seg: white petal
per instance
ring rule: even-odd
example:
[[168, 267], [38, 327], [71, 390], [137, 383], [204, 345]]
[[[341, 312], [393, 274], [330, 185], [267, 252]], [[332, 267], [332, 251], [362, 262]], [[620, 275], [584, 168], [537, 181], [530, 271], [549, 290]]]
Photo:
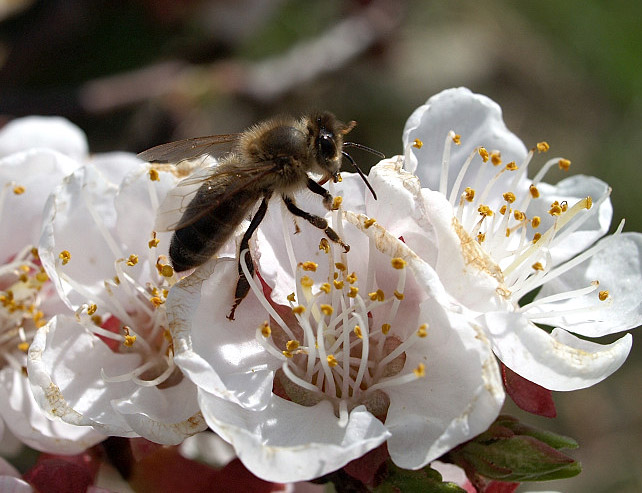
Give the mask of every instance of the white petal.
[[167, 302], [169, 324], [174, 340], [175, 362], [182, 370], [199, 388], [216, 395], [223, 396], [248, 408], [265, 408], [272, 390], [273, 372], [281, 363], [265, 351], [255, 338], [256, 331], [266, 319], [268, 315], [251, 292], [237, 309], [235, 322], [230, 322], [226, 317], [232, 307], [234, 288], [238, 277], [236, 261], [227, 260], [211, 261], [175, 285], [171, 290]]
[[521, 313], [487, 313], [481, 317], [491, 337], [494, 352], [504, 364], [523, 377], [550, 390], [567, 391], [589, 387], [601, 381], [613, 373], [623, 364], [631, 349], [632, 337], [628, 334], [611, 344], [603, 345], [582, 340], [561, 329], [555, 329], [550, 335], [527, 320]]
[[50, 419], [40, 408], [34, 398], [26, 376], [18, 371], [5, 366], [0, 372], [0, 415], [13, 435], [19, 438], [21, 442], [37, 450], [50, 453], [69, 454], [79, 453], [104, 439], [104, 435], [99, 434], [89, 427], [77, 426]]
[[72, 318], [58, 315], [37, 332], [29, 351], [28, 364], [29, 378], [36, 401], [50, 416], [59, 418], [68, 423], [85, 426], [92, 426], [106, 434], [125, 436], [135, 436], [130, 427], [120, 415], [112, 409], [111, 401], [133, 393], [137, 387], [132, 381], [106, 383], [101, 376], [102, 369], [108, 377], [130, 372], [140, 364], [140, 357], [136, 354], [118, 354], [113, 352], [97, 337], [89, 332]]
[[[417, 138], [424, 143], [420, 149], [412, 148], [411, 153], [418, 164], [416, 171], [407, 165], [408, 171], [415, 172], [420, 179], [423, 187], [438, 190], [444, 144], [448, 132], [452, 130], [461, 135], [461, 145], [457, 146], [453, 145], [451, 149], [448, 189], [453, 185], [459, 169], [473, 149], [478, 146], [484, 146], [489, 152], [500, 150], [504, 164], [514, 160], [518, 166], [526, 155], [527, 151], [520, 139], [507, 129], [503, 121], [501, 109], [495, 102], [482, 95], [474, 94], [465, 88], [447, 89], [430, 98], [427, 103], [415, 110], [406, 123], [403, 134], [404, 150]], [[497, 169], [487, 164], [484, 169], [480, 183], [485, 183], [496, 174]], [[472, 167], [468, 171], [463, 183], [473, 183], [477, 167]]]
[[[78, 162], [52, 150], [41, 149], [27, 151], [12, 155], [0, 160], [0, 232], [2, 232], [2, 242], [0, 242], [0, 261], [4, 261], [18, 252], [27, 245], [35, 245], [39, 238], [42, 225], [43, 207], [49, 195], [59, 183], [63, 177], [72, 172], [79, 166]], [[24, 187], [24, 193], [17, 195], [12, 192], [13, 187], [3, 188], [9, 183]]]
[[[642, 246], [642, 233], [625, 233], [605, 238], [599, 242], [604, 248], [587, 260], [559, 276], [545, 283], [534, 301], [555, 294], [587, 287], [594, 281], [599, 281], [599, 290], [609, 290], [609, 299], [600, 302], [596, 292], [562, 301], [537, 305], [527, 311], [529, 315], [542, 313], [548, 316], [540, 320], [545, 324], [558, 326], [575, 333], [590, 337], [597, 337], [634, 328], [642, 324]], [[555, 314], [559, 311], [572, 311], [576, 312]]]
[[[41, 260], [47, 273], [56, 286], [61, 297], [74, 309], [92, 299], [97, 300], [104, 291], [104, 281], [114, 276], [114, 259], [125, 257], [121, 247], [114, 239], [110, 232], [116, 221], [116, 215], [113, 204], [116, 187], [110, 184], [92, 166], [87, 165], [66, 178], [63, 183], [50, 198], [45, 207], [45, 221], [39, 247]], [[56, 267], [60, 264], [59, 253], [64, 250], [71, 252], [71, 259], [67, 265]], [[86, 289], [84, 294], [79, 294], [67, 280], [69, 278]], [[62, 278], [59, 274], [59, 270], [65, 274]]]
[[481, 329], [474, 329], [467, 318], [453, 314], [447, 316], [443, 309], [429, 299], [422, 304], [422, 314], [418, 319], [428, 321], [428, 335], [406, 352], [405, 372], [421, 363], [425, 364], [426, 375], [412, 383], [387, 389], [391, 401], [385, 425], [393, 435], [388, 441], [388, 449], [394, 462], [401, 467], [415, 469], [420, 468], [456, 446], [486, 430], [498, 415], [503, 403], [504, 394], [499, 371], [489, 343]]
[[0, 476], [0, 491], [7, 493], [33, 493], [37, 491], [25, 481], [16, 477], [6, 476]]
[[46, 148], [57, 151], [74, 159], [82, 160], [88, 155], [88, 146], [85, 134], [81, 129], [64, 118], [55, 117], [30, 116], [13, 120], [6, 124], [0, 131], [0, 157], [32, 148]]
[[125, 398], [112, 401], [113, 407], [127, 422], [138, 435], [153, 442], [168, 445], [178, 445], [186, 438], [208, 428], [198, 408], [196, 386], [184, 376], [180, 383], [161, 389], [154, 387], [141, 387]]
[[360, 406], [351, 411], [347, 425], [341, 428], [329, 401], [323, 401], [313, 407], [304, 407], [274, 396], [267, 408], [259, 412], [244, 409], [234, 404], [199, 390], [199, 401], [205, 417], [212, 430], [232, 444], [242, 462], [253, 474], [267, 481], [280, 482], [303, 481], [318, 477], [338, 469], [381, 444], [390, 436], [381, 422]]

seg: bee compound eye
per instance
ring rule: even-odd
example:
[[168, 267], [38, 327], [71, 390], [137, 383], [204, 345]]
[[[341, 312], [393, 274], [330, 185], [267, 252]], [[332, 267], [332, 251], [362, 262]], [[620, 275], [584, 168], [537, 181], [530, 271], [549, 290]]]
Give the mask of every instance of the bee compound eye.
[[318, 141], [318, 146], [319, 152], [321, 157], [325, 159], [330, 159], [335, 157], [336, 151], [336, 147], [334, 141], [328, 136], [321, 136]]

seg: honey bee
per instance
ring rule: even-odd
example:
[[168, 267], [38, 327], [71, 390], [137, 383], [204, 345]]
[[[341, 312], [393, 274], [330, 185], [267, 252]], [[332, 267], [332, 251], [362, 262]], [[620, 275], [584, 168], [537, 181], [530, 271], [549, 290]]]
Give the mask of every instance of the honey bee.
[[[329, 225], [326, 219], [300, 209], [293, 198], [293, 192], [306, 188], [320, 196], [326, 209], [332, 210], [333, 196], [321, 185], [331, 179], [337, 183], [343, 157], [350, 161], [376, 200], [376, 195], [365, 176], [344, 148], [355, 147], [384, 157], [382, 153], [361, 145], [343, 141], [344, 137], [357, 123], [342, 123], [331, 112], [318, 112], [297, 119], [292, 117], [278, 117], [261, 122], [240, 133], [186, 139], [157, 146], [138, 154], [139, 158], [151, 162], [178, 162], [207, 155], [216, 156], [216, 150], [222, 143], [231, 147], [216, 164], [179, 183], [173, 194], [179, 194], [182, 183], [198, 184], [198, 189], [191, 200], [182, 200], [186, 205], [180, 207], [181, 219], [169, 228], [174, 231], [170, 244], [169, 255], [173, 268], [179, 272], [199, 266], [215, 255], [229, 239], [241, 222], [249, 216], [256, 203], [260, 204], [241, 240], [239, 252], [245, 251], [245, 262], [252, 277], [254, 273], [254, 266], [249, 251], [249, 240], [265, 216], [270, 198], [275, 194], [279, 194], [287, 209], [295, 216], [303, 219], [324, 232], [328, 239], [340, 245], [347, 252], [350, 248]], [[250, 286], [241, 266], [240, 252], [238, 258], [238, 278], [232, 308], [227, 318], [233, 320], [236, 309], [249, 291]], [[319, 183], [309, 176], [309, 172], [321, 176]]]

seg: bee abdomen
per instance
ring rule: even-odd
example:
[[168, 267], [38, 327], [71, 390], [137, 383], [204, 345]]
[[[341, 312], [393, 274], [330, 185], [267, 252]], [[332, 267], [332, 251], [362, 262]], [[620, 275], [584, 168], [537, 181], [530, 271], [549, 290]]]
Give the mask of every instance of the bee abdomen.
[[[217, 253], [228, 240], [241, 222], [247, 215], [251, 207], [258, 199], [254, 193], [239, 192], [216, 204], [216, 198], [211, 196], [211, 191], [204, 185], [190, 204], [181, 221], [187, 225], [175, 231], [170, 244], [169, 254], [174, 270], [178, 272], [197, 267], [204, 263]], [[215, 207], [203, 213], [203, 200], [214, 200]], [[196, 214], [201, 215], [198, 219], [191, 221]]]

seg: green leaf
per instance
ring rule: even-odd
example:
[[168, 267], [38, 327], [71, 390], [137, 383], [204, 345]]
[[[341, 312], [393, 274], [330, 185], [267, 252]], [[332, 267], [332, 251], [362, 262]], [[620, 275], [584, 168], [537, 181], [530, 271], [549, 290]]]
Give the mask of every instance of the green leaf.
[[437, 471], [428, 467], [416, 471], [401, 469], [389, 462], [387, 474], [383, 482], [372, 490], [376, 493], [420, 492], [425, 493], [465, 493], [465, 491], [454, 483], [444, 482], [441, 474]]

